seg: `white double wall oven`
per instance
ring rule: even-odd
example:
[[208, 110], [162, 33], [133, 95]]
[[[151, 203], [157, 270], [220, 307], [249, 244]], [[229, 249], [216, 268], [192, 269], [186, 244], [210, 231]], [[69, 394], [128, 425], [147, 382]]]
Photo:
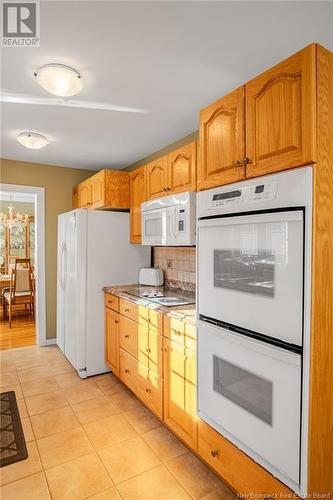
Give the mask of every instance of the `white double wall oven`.
[[312, 171], [310, 166], [282, 173], [275, 174], [201, 192], [197, 195], [198, 298], [198, 415], [205, 420], [298, 493], [306, 490], [306, 443], [308, 366], [309, 344]]

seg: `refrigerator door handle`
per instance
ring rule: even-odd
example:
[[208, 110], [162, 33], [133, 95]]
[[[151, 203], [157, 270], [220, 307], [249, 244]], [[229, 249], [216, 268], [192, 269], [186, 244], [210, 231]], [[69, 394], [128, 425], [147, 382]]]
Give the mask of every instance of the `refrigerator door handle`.
[[60, 261], [59, 276], [59, 284], [62, 289], [64, 289], [63, 274], [63, 261], [65, 248], [65, 244], [66, 243], [62, 242], [60, 252], [60, 256], [59, 263]]
[[64, 274], [63, 285], [63, 289], [65, 289], [67, 284], [67, 247], [65, 242], [64, 244], [64, 271], [63, 276]]

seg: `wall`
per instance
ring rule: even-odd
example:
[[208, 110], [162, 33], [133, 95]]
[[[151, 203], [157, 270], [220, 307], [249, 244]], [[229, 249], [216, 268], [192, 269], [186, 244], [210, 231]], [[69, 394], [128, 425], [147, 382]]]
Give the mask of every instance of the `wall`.
[[9, 213], [8, 206], [13, 206], [13, 212], [15, 216], [17, 212], [18, 212], [24, 216], [26, 214], [31, 215], [29, 216], [34, 216], [34, 203], [25, 202], [9, 201], [0, 201], [0, 212], [6, 213], [8, 217]]
[[57, 216], [62, 213], [71, 210], [72, 206], [72, 188], [80, 182], [95, 173], [94, 171], [76, 169], [9, 160], [1, 159], [0, 179], [2, 183], [34, 186], [45, 188], [45, 225], [46, 247], [46, 314], [47, 330], [46, 335], [48, 339], [52, 338], [56, 336], [56, 266], [57, 244]]
[[195, 291], [196, 281], [196, 247], [154, 247], [153, 254], [153, 264], [163, 269], [166, 286], [178, 288], [189, 291]]
[[124, 170], [129, 171], [135, 170], [135, 169], [145, 165], [152, 161], [161, 157], [169, 153], [182, 146], [190, 143], [194, 141], [198, 140], [198, 130], [192, 133], [163, 148], [136, 162], [126, 167]]

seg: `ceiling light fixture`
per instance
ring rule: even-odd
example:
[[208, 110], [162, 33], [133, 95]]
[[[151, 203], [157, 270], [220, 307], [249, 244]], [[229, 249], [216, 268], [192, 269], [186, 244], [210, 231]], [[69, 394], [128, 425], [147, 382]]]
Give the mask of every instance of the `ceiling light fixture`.
[[52, 94], [63, 97], [69, 97], [78, 93], [83, 88], [82, 78], [80, 74], [74, 69], [65, 65], [51, 63], [53, 64], [47, 64], [41, 67], [38, 71], [34, 72], [34, 75], [38, 84], [47, 91]]
[[40, 134], [32, 132], [21, 132], [17, 137], [17, 141], [21, 144], [27, 148], [32, 149], [41, 149], [48, 145], [50, 143], [49, 142], [46, 137]]

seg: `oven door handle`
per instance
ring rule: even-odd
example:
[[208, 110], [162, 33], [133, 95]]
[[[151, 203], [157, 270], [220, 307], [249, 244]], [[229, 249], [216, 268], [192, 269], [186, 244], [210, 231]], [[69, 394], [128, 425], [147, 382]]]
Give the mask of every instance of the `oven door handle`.
[[198, 227], [202, 227], [225, 226], [229, 225], [250, 224], [260, 223], [289, 222], [295, 222], [303, 220], [303, 211], [297, 210], [298, 211], [265, 213], [249, 215], [234, 215], [226, 217], [218, 217], [210, 219], [200, 220], [198, 222]]

